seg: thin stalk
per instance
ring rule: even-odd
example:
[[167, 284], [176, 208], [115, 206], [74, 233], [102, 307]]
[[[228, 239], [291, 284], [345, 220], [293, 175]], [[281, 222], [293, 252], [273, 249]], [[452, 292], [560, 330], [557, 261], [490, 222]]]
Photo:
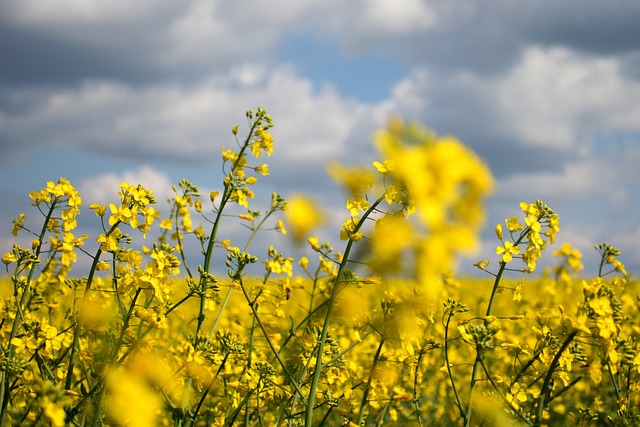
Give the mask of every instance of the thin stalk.
[[518, 418], [528, 426], [531, 426], [532, 424], [523, 414], [508, 401], [495, 382], [491, 376], [486, 366], [482, 360], [481, 365], [484, 371], [487, 378], [492, 385], [496, 392], [503, 402], [516, 414]]
[[[223, 313], [230, 299], [234, 287], [230, 287], [220, 308], [212, 326], [209, 332], [206, 342], [208, 343], [220, 322]], [[255, 236], [267, 220], [276, 210], [275, 208], [272, 208], [252, 231], [242, 252], [247, 252]]]
[[541, 425], [543, 412], [545, 407], [545, 399], [550, 393], [549, 388], [552, 376], [559, 363], [560, 358], [565, 349], [567, 348], [573, 339], [578, 333], [579, 331], [576, 330], [569, 333], [562, 344], [560, 348], [556, 353], [547, 371], [542, 385], [540, 389], [540, 394], [537, 411], [537, 415], [535, 425]]
[[[461, 417], [466, 421], [466, 414], [462, 406], [462, 402], [461, 402], [453, 376], [449, 359], [449, 345], [448, 347], [449, 340], [448, 336], [449, 332], [449, 325], [453, 315], [449, 313], [445, 326], [444, 347], [445, 361], [447, 368], [448, 375], [450, 380], [456, 401], [456, 405], [459, 411]], [[415, 383], [414, 385], [414, 394], [415, 392]], [[417, 372], [416, 374], [416, 381], [417, 379]], [[420, 422], [421, 426], [423, 424]], [[422, 357], [422, 354], [419, 356]]]
[[[354, 241], [350, 239], [348, 242], [332, 288], [319, 342], [318, 345], [316, 360], [313, 377], [309, 393], [307, 405], [305, 413], [305, 427], [311, 427], [313, 422], [313, 409], [315, 400], [315, 396], [323, 366], [322, 361], [325, 343], [328, 335], [329, 325], [331, 321], [333, 308], [334, 308], [340, 282], [344, 273]], [[384, 199], [384, 193], [367, 210], [354, 228], [353, 233], [357, 233], [369, 216]]]
[[304, 401], [306, 400], [299, 386], [295, 381], [293, 376], [283, 361], [270, 338], [268, 333], [258, 314], [255, 301], [251, 300], [246, 290], [240, 275], [239, 276], [238, 281], [244, 295], [256, 321], [262, 332], [273, 354], [275, 355], [278, 362], [282, 368], [285, 374], [289, 379], [295, 390], [301, 397]]
[[[8, 341], [9, 342], [7, 359], [13, 358], [15, 347], [11, 342], [17, 335], [19, 322], [22, 317], [20, 314], [29, 291], [30, 284], [36, 268], [36, 264], [34, 263], [30, 266], [30, 270], [20, 300], [16, 307], [18, 311], [14, 317], [11, 332]], [[2, 379], [0, 389], [1, 402], [0, 413], [0, 426], [4, 427], [7, 421], [6, 414], [10, 396], [10, 388], [9, 384], [11, 379], [6, 371], [2, 373]], [[45, 218], [39, 237], [39, 243], [36, 249], [35, 255], [39, 258], [47, 229], [57, 202], [57, 198], [55, 198]], [[15, 295], [17, 300], [17, 292]]]
[[[469, 427], [471, 419], [473, 396], [477, 380], [477, 375], [479, 371], [479, 365], [482, 361], [480, 352], [476, 351], [476, 356], [472, 370], [469, 395], [467, 404], [467, 408], [465, 412], [465, 427]], [[493, 304], [499, 287], [499, 284], [502, 276], [508, 263], [501, 261], [499, 270], [495, 277], [494, 282], [484, 318], [491, 316]], [[528, 226], [520, 235], [513, 245], [516, 248], [530, 232], [530, 228]], [[487, 323], [486, 318], [485, 320], [485, 326]]]
[[215, 375], [212, 379], [203, 393], [196, 407], [194, 412], [191, 416], [191, 421], [190, 425], [194, 427], [199, 412], [207, 396], [220, 373], [224, 366], [230, 354], [231, 353], [227, 352], [224, 357]]
[[366, 408], [368, 404], [368, 396], [371, 388], [371, 384], [373, 379], [375, 370], [380, 360], [380, 356], [386, 339], [382, 337], [376, 350], [370, 370], [366, 385], [362, 397], [358, 416], [357, 425], [362, 425]]
[[[73, 376], [74, 367], [77, 355], [80, 331], [81, 329], [80, 323], [76, 318], [74, 332], [74, 337], [65, 383], [65, 389], [70, 390]], [[86, 295], [90, 291], [92, 283], [102, 251], [99, 246], [94, 256], [85, 287], [85, 290], [80, 304], [81, 310], [84, 306]], [[122, 222], [118, 219], [114, 224], [107, 232], [104, 236], [109, 237], [120, 224]]]
[[138, 288], [133, 298], [129, 308], [123, 320], [123, 324], [117, 341], [113, 349], [113, 354], [112, 359], [117, 358], [117, 355], [124, 340], [125, 334], [127, 329], [128, 329], [132, 314], [136, 304], [137, 299], [142, 291], [142, 288]]
[[[230, 180], [224, 187], [223, 193], [209, 238], [205, 255], [203, 270], [209, 274], [212, 257], [214, 250], [214, 245], [217, 238], [218, 230], [224, 209], [231, 196], [233, 185]], [[252, 125], [246, 138], [237, 156], [232, 165], [231, 170], [228, 176], [233, 177], [241, 159], [244, 153], [248, 147], [255, 130], [261, 120], [256, 118]], [[197, 320], [196, 332], [194, 338], [194, 349], [196, 346], [198, 336], [205, 318], [206, 292], [205, 282], [202, 282], [200, 301], [199, 314]]]
[[[412, 394], [413, 403], [419, 427], [423, 427], [423, 422], [422, 418], [420, 405], [418, 397], [418, 380], [420, 365], [423, 355], [424, 357], [425, 352], [421, 350], [417, 359], [415, 369]], [[456, 397], [458, 400], [459, 410], [461, 407], [458, 397], [456, 392]], [[446, 363], [448, 364], [448, 360]]]

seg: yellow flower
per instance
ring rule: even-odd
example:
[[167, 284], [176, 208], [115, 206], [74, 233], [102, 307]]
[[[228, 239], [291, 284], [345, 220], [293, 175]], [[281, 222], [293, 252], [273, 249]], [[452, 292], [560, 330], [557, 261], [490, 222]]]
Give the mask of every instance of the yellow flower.
[[554, 243], [556, 238], [556, 233], [560, 231], [559, 223], [559, 219], [558, 215], [554, 214], [552, 214], [549, 219], [548, 225], [547, 226], [548, 228], [545, 234], [549, 239], [551, 243]]
[[141, 427], [152, 427], [158, 425], [157, 420], [158, 411], [162, 406], [162, 401], [159, 395], [154, 392], [146, 383], [144, 379], [122, 369], [113, 368], [108, 374], [106, 379], [107, 393], [104, 404], [108, 414], [111, 419], [120, 425], [125, 425]]
[[520, 253], [520, 248], [513, 245], [513, 243], [509, 241], [505, 241], [503, 246], [498, 246], [496, 249], [496, 254], [503, 254], [502, 261], [506, 263], [512, 261], [512, 255], [516, 255]]
[[253, 221], [254, 221], [255, 217], [251, 214], [241, 214], [240, 213], [239, 218], [250, 222]]
[[14, 262], [17, 262], [17, 258], [13, 252], [6, 252], [2, 257], [2, 262], [6, 265], [8, 265]]
[[577, 317], [570, 316], [566, 318], [565, 323], [569, 327], [570, 331], [581, 331], [591, 335], [591, 331], [587, 325], [588, 319], [586, 315], [579, 315], [581, 316]]
[[257, 158], [259, 158], [262, 150], [270, 157], [273, 152], [273, 139], [270, 133], [266, 129], [259, 125], [255, 133], [257, 138], [253, 143], [251, 149], [253, 155]]
[[118, 221], [122, 222], [127, 225], [133, 216], [133, 215], [130, 209], [125, 205], [116, 206], [116, 205], [110, 202], [109, 206], [111, 213], [109, 220], [109, 225], [113, 226]]
[[13, 220], [12, 233], [13, 237], [18, 235], [18, 231], [24, 227], [24, 222], [26, 221], [26, 217], [22, 212], [18, 217], [17, 219]]
[[371, 265], [380, 271], [392, 270], [398, 268], [398, 264], [402, 258], [403, 251], [407, 250], [413, 246], [416, 242], [416, 238], [415, 231], [409, 221], [397, 216], [385, 216], [376, 222], [373, 234], [371, 238], [371, 251], [372, 258]]
[[515, 383], [510, 389], [506, 396], [508, 402], [512, 404], [515, 408], [519, 408], [520, 404], [527, 402], [527, 385], [524, 383]]
[[525, 202], [521, 202], [519, 205], [522, 210], [525, 214], [529, 216], [538, 217], [540, 214], [540, 210], [537, 204], [530, 204]]
[[625, 267], [623, 263], [616, 259], [614, 259], [612, 263], [612, 264], [614, 267], [615, 271], [619, 272], [626, 276], [627, 274]]
[[96, 270], [99, 271], [109, 270], [110, 269], [110, 265], [106, 262], [101, 260], [102, 261], [99, 261], [96, 267]]
[[224, 161], [229, 161], [233, 162], [237, 158], [238, 154], [234, 152], [231, 148], [226, 149], [223, 145], [222, 150], [222, 157]]
[[342, 240], [346, 240], [350, 239], [359, 221], [359, 218], [353, 218], [346, 221], [342, 224], [342, 228], [340, 231], [340, 239]]
[[600, 297], [589, 300], [588, 305], [598, 316], [603, 317], [609, 316], [613, 314], [613, 310], [610, 303], [609, 299], [606, 297]]
[[282, 219], [279, 219], [275, 227], [275, 230], [283, 234], [283, 235], [287, 235], [287, 231], [282, 221]]
[[361, 167], [354, 167], [348, 168], [336, 163], [330, 163], [327, 170], [334, 180], [346, 187], [350, 195], [354, 195], [363, 193], [373, 185], [375, 177], [369, 170]]
[[376, 168], [378, 172], [384, 175], [386, 175], [395, 170], [395, 161], [391, 159], [386, 159], [383, 164], [375, 160], [373, 163], [374, 167]]
[[295, 196], [287, 203], [287, 208], [284, 213], [287, 224], [292, 234], [294, 240], [298, 242], [307, 237], [312, 231], [323, 223], [324, 219], [322, 213], [311, 199], [301, 196]]
[[346, 205], [350, 212], [350, 216], [357, 216], [362, 211], [366, 211], [370, 206], [369, 201], [364, 198], [360, 194], [356, 194], [353, 198], [349, 198]]
[[97, 216], [102, 217], [106, 214], [106, 207], [102, 204], [94, 203], [89, 206], [90, 210], [94, 210]]
[[118, 239], [123, 235], [119, 228], [115, 228], [107, 237], [105, 234], [100, 234], [96, 240], [96, 242], [101, 243], [100, 248], [102, 252], [109, 252], [107, 251], [115, 252], [118, 248]]
[[480, 261], [479, 261], [474, 264], [473, 265], [479, 269], [484, 271], [489, 264], [489, 261], [487, 260], [482, 260]]
[[519, 221], [517, 217], [513, 216], [505, 220], [507, 227], [507, 228], [511, 233], [522, 230], [524, 229], [523, 225], [519, 223]]
[[270, 175], [269, 174], [269, 169], [267, 164], [263, 164], [260, 166], [254, 167], [255, 172], [259, 173], [264, 176]]
[[309, 237], [308, 240], [308, 242], [313, 250], [317, 252], [320, 252], [319, 238], [317, 237]]
[[513, 295], [512, 300], [515, 301], [521, 301], [522, 297], [522, 292], [523, 284], [522, 282], [518, 282], [513, 290], [512, 289]]
[[440, 227], [452, 218], [475, 227], [481, 223], [484, 217], [481, 199], [491, 190], [493, 183], [489, 170], [476, 155], [455, 138], [446, 136], [441, 138], [417, 124], [404, 125], [400, 120], [392, 120], [386, 129], [377, 133], [376, 143], [384, 158], [393, 161], [393, 168], [383, 168], [392, 179], [387, 185], [392, 184], [402, 189], [407, 210], [416, 208], [418, 214], [427, 227]]

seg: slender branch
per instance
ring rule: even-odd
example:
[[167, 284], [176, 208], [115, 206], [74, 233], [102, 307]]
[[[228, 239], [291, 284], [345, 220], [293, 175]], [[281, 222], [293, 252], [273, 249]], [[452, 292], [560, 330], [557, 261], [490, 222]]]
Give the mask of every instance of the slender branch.
[[[315, 400], [315, 395], [323, 366], [322, 361], [325, 343], [328, 335], [328, 331], [332, 316], [332, 312], [338, 292], [339, 285], [344, 273], [354, 241], [349, 239], [332, 288], [326, 313], [318, 345], [315, 368], [308, 398], [308, 402], [305, 414], [305, 427], [311, 427], [313, 420], [313, 408]], [[353, 233], [357, 233], [368, 217], [385, 198], [383, 194], [371, 205], [354, 228]]]

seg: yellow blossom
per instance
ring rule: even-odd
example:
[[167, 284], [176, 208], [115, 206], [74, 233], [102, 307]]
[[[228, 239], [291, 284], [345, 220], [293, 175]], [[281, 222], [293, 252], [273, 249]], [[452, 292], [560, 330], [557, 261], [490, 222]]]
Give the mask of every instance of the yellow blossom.
[[254, 221], [255, 217], [251, 214], [241, 214], [240, 213], [239, 218], [250, 222], [253, 221]]
[[387, 159], [382, 163], [375, 161], [373, 163], [374, 167], [376, 168], [378, 172], [384, 175], [386, 175], [395, 170], [395, 161], [391, 159]]
[[299, 196], [294, 196], [287, 204], [287, 208], [284, 213], [286, 222], [294, 240], [298, 242], [307, 237], [310, 233], [324, 222], [324, 218], [322, 213], [313, 200], [307, 197]]
[[308, 242], [314, 251], [319, 252], [320, 252], [319, 238], [317, 237], [309, 237], [308, 240]]
[[520, 253], [520, 248], [516, 246], [510, 241], [505, 241], [503, 246], [498, 246], [496, 249], [496, 254], [502, 254], [502, 261], [506, 263], [512, 261], [512, 255], [516, 255]]
[[507, 228], [511, 233], [519, 231], [524, 229], [524, 225], [520, 224], [518, 218], [514, 216], [511, 217], [506, 219], [506, 222]]

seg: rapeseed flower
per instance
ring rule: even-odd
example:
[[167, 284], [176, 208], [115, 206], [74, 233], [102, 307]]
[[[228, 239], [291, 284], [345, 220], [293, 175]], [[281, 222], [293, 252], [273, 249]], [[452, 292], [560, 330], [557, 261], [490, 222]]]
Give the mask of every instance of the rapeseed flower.
[[284, 213], [288, 227], [292, 234], [294, 241], [298, 242], [307, 238], [312, 231], [323, 224], [324, 220], [324, 216], [314, 201], [307, 197], [297, 196], [287, 202], [287, 207]]
[[505, 241], [503, 246], [498, 246], [496, 249], [496, 254], [502, 254], [502, 262], [507, 263], [512, 261], [514, 255], [520, 254], [520, 248], [516, 246], [510, 241]]

